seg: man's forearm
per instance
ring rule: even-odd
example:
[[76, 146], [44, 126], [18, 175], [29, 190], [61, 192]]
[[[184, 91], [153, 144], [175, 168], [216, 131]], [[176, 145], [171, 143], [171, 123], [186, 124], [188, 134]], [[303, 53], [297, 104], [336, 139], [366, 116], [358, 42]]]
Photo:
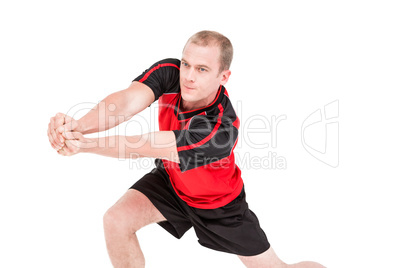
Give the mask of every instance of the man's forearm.
[[132, 117], [146, 108], [154, 102], [155, 96], [152, 90], [147, 86], [139, 82], [133, 82], [127, 89], [116, 92], [108, 96], [83, 117], [78, 122], [78, 127], [75, 131], [81, 132], [82, 134], [86, 134], [104, 131], [118, 125], [123, 122], [128, 120]]
[[167, 159], [174, 162], [179, 162], [176, 144], [175, 136], [172, 131], [161, 131], [159, 132], [155, 132], [134, 136], [113, 136], [98, 138], [87, 138], [81, 149], [84, 152], [92, 153], [105, 156], [124, 159], [144, 157], [160, 158]]
[[125, 121], [129, 119], [126, 114], [126, 104], [121, 92], [117, 92], [108, 96], [98, 104], [90, 111], [80, 119], [78, 121], [78, 126], [76, 131], [86, 134], [94, 133], [104, 131], [114, 127]]
[[107, 136], [109, 137], [95, 138], [89, 139], [89, 144], [93, 144], [87, 148], [83, 149], [83, 152], [91, 153], [109, 157], [124, 159], [141, 157], [142, 155], [138, 154], [144, 142], [141, 142], [141, 136], [134, 136], [130, 137], [122, 136]]

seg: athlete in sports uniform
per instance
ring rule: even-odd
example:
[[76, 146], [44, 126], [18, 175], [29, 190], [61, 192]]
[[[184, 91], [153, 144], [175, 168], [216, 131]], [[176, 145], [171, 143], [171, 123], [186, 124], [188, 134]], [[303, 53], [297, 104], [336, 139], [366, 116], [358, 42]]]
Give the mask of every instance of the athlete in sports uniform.
[[[236, 166], [233, 152], [238, 138], [239, 120], [231, 104], [228, 92], [224, 87], [230, 75], [229, 68], [233, 52], [230, 41], [218, 32], [202, 31], [191, 37], [184, 48], [182, 59], [167, 59], [157, 62], [134, 80], [128, 89], [110, 95], [84, 117], [77, 121], [60, 113], [50, 121], [48, 133], [52, 145], [61, 155], [71, 155], [81, 152], [91, 152], [107, 156], [132, 158], [145, 157], [154, 157], [156, 167], [133, 185], [121, 199], [105, 214], [104, 221], [106, 242], [112, 263], [115, 267], [143, 267], [145, 263], [135, 232], [147, 224], [156, 222], [178, 239], [189, 229], [193, 227], [201, 245], [213, 249], [238, 255], [247, 267], [286, 267], [287, 265], [276, 256], [259, 224], [257, 217], [248, 207], [240, 169]], [[83, 134], [105, 130], [122, 122], [109, 119], [123, 114], [127, 120], [157, 100], [159, 105], [159, 131], [131, 137], [116, 136], [97, 139], [85, 138]], [[291, 267], [323, 267], [317, 263], [304, 262]], [[107, 109], [111, 103], [118, 109]], [[120, 145], [123, 141], [126, 145], [124, 151]]]

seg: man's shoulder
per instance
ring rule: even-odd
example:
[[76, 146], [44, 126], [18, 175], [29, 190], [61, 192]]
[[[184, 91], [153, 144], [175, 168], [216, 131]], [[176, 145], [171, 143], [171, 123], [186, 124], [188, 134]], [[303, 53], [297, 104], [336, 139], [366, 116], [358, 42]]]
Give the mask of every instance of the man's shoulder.
[[166, 93], [176, 92], [179, 86], [180, 68], [180, 60], [173, 58], [167, 58], [156, 62], [147, 69], [140, 75], [133, 80], [143, 83], [148, 86], [154, 92], [156, 101], [159, 97]]
[[181, 61], [179, 59], [175, 58], [165, 58], [155, 63], [154, 65], [161, 65], [161, 67], [170, 66], [180, 68]]

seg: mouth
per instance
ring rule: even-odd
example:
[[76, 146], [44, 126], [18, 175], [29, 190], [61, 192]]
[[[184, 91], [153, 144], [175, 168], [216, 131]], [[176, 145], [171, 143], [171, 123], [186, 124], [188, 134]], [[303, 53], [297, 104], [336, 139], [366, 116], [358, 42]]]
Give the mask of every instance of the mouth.
[[195, 90], [195, 88], [192, 88], [185, 85], [183, 85], [183, 88], [187, 90]]

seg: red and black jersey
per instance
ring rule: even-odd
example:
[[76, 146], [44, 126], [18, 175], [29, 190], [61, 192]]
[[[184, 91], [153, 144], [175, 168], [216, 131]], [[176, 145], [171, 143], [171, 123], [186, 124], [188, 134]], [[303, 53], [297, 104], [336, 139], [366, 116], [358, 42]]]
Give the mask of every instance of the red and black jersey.
[[177, 150], [181, 164], [166, 160], [156, 160], [163, 162], [163, 167], [169, 175], [172, 185], [179, 197], [190, 206], [205, 209], [214, 209], [228, 204], [240, 194], [243, 186], [240, 169], [236, 166], [233, 150], [237, 142], [238, 132], [240, 123], [229, 99], [228, 93], [224, 86], [220, 86], [213, 102], [204, 107], [189, 111], [180, 111], [181, 96], [180, 89], [180, 61], [176, 59], [166, 59], [156, 63], [139, 76], [135, 80], [143, 83], [150, 87], [154, 93], [159, 106], [159, 131], [173, 131], [176, 137]]

